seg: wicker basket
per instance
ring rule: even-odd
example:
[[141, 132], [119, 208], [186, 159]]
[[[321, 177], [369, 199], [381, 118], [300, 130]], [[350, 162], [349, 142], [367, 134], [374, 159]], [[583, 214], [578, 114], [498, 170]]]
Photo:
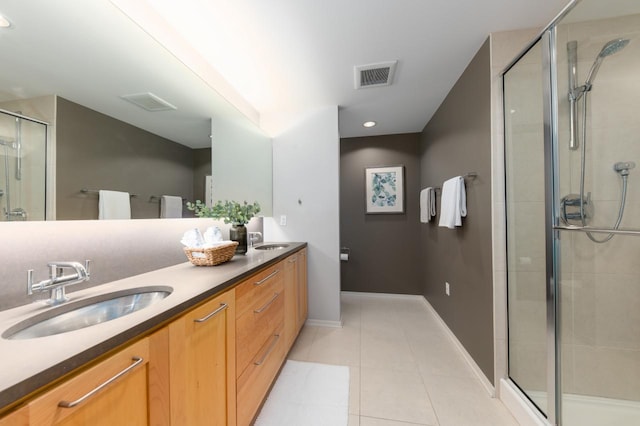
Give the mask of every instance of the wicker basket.
[[[236, 248], [239, 243], [237, 242], [233, 242], [226, 244], [211, 248], [184, 248], [184, 252], [192, 264], [198, 266], [214, 266], [229, 261], [234, 256]], [[201, 253], [203, 255], [197, 255], [197, 253]]]

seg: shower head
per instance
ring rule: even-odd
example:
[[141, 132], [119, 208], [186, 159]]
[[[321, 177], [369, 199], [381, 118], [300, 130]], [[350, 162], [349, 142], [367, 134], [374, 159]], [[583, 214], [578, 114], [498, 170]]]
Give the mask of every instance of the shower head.
[[604, 45], [593, 64], [589, 72], [585, 84], [585, 88], [589, 89], [593, 83], [593, 82], [601, 64], [605, 58], [622, 50], [629, 42], [629, 40], [620, 38], [620, 39], [611, 40]]
[[629, 43], [629, 39], [616, 39], [608, 42], [604, 45], [599, 54], [599, 56], [604, 57], [609, 56], [623, 49]]

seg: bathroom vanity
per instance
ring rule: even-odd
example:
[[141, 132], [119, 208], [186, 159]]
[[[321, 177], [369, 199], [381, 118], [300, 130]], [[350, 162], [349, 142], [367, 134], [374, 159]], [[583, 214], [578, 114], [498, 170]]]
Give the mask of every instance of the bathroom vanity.
[[71, 302], [130, 289], [137, 291], [146, 287], [172, 289], [170, 294], [158, 302], [119, 318], [73, 331], [42, 337], [9, 340], [5, 332], [17, 324], [53, 308], [36, 303], [0, 312], [0, 350], [3, 354], [4, 367], [0, 373], [0, 425], [159, 425], [249, 425], [255, 417], [307, 316], [306, 243], [287, 243], [286, 247], [273, 250], [250, 250], [246, 256], [235, 256], [230, 262], [214, 267], [198, 267], [185, 263], [69, 294]]

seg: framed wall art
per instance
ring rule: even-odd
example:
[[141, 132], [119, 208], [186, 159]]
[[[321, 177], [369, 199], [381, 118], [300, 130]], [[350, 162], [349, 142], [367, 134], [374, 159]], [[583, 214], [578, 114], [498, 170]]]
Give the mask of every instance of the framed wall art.
[[404, 214], [404, 166], [392, 166], [390, 167], [385, 167], [365, 168], [365, 175], [366, 214]]

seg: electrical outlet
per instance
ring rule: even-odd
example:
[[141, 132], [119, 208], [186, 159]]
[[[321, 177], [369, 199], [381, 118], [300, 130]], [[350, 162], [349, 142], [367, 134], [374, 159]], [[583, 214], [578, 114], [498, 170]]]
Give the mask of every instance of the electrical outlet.
[[445, 292], [447, 296], [450, 296], [450, 284], [447, 282], [445, 282]]
[[285, 215], [281, 215], [280, 218], [280, 225], [282, 226], [286, 226], [287, 224], [287, 216]]

